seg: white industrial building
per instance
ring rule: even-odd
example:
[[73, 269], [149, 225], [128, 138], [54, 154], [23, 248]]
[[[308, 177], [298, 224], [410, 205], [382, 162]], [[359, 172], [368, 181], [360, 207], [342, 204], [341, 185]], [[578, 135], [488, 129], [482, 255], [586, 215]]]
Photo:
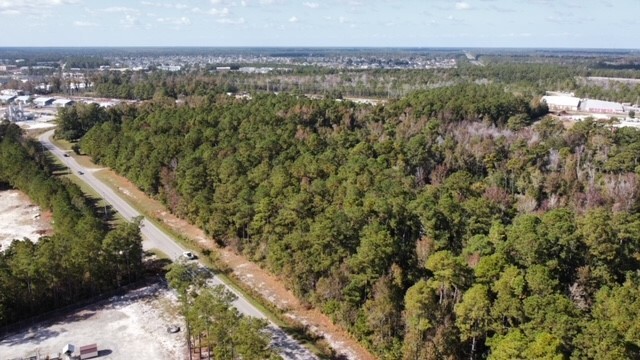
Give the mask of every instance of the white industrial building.
[[18, 104], [25, 105], [26, 105], [31, 101], [32, 97], [29, 95], [22, 95], [24, 96], [19, 96], [15, 98], [14, 102]]
[[546, 103], [550, 111], [578, 111], [581, 103], [581, 99], [573, 96], [559, 95], [547, 95], [542, 97], [542, 101]]
[[33, 100], [33, 103], [37, 106], [41, 107], [51, 105], [54, 101], [56, 99], [49, 97], [38, 97]]
[[73, 100], [62, 98], [58, 99], [57, 98], [54, 102], [53, 100], [53, 105], [57, 107], [66, 107], [71, 106], [75, 103]]
[[580, 110], [585, 112], [598, 113], [621, 113], [621, 114], [625, 112], [623, 105], [619, 103], [606, 101], [596, 100], [591, 99], [587, 99], [580, 103]]
[[18, 96], [14, 95], [0, 95], [0, 103], [4, 104], [8, 104], [12, 102]]

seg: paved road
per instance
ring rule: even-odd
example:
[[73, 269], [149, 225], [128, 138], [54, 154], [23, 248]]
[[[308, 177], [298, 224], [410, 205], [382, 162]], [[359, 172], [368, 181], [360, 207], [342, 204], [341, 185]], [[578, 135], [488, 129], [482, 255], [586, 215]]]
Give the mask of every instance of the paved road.
[[[126, 219], [132, 220], [141, 214], [131, 206], [117, 193], [93, 175], [93, 170], [82, 166], [72, 157], [64, 157], [65, 151], [57, 147], [51, 142], [52, 130], [43, 134], [38, 138], [44, 147], [57, 157], [82, 180], [93, 189]], [[154, 224], [145, 219], [141, 223], [141, 232], [145, 240], [143, 244], [146, 249], [157, 248], [173, 259], [179, 258], [185, 250], [172, 238], [161, 230]], [[317, 359], [315, 355], [274, 324], [270, 322], [268, 329], [273, 339], [273, 345], [284, 359], [298, 360]], [[234, 290], [222, 282], [215, 274], [209, 282], [213, 284], [223, 284], [230, 291], [237, 295], [238, 299], [234, 302], [234, 306], [243, 314], [259, 318], [266, 319], [265, 315]]]

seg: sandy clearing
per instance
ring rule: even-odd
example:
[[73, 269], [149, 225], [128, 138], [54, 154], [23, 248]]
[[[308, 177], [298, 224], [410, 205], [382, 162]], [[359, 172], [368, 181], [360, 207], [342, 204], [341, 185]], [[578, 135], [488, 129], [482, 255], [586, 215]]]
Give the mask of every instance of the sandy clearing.
[[22, 128], [27, 130], [38, 129], [46, 129], [56, 127], [56, 124], [54, 123], [35, 121], [26, 121], [24, 122], [18, 122], [17, 124]]
[[96, 343], [102, 355], [101, 359], [118, 360], [141, 359], [188, 359], [185, 335], [183, 331], [173, 334], [167, 333], [167, 325], [177, 325], [184, 329], [184, 322], [177, 314], [178, 301], [175, 295], [162, 284], [155, 284], [84, 308], [67, 316], [42, 324], [27, 331], [15, 334], [0, 341], [0, 352], [2, 359], [10, 359], [31, 356], [38, 353], [43, 357], [60, 352], [65, 344], [70, 343], [77, 347]]
[[23, 193], [17, 190], [8, 190], [4, 191], [0, 191], [0, 250], [7, 248], [14, 239], [22, 240], [26, 237], [36, 242], [42, 235], [52, 235], [52, 227], [50, 221], [50, 214], [42, 212], [41, 208], [32, 203], [28, 197]]

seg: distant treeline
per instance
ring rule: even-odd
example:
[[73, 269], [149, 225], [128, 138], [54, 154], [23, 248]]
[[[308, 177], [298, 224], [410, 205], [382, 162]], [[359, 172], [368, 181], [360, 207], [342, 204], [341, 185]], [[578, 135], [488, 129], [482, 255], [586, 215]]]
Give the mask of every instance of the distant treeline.
[[608, 70], [595, 67], [588, 63], [569, 64], [555, 63], [488, 62], [485, 66], [476, 66], [460, 60], [457, 68], [450, 69], [362, 70], [333, 69], [314, 66], [292, 67], [291, 71], [284, 72], [274, 71], [267, 74], [250, 74], [235, 72], [211, 72], [206, 69], [175, 73], [156, 71], [150, 74], [143, 72], [111, 72], [92, 75], [95, 93], [103, 97], [145, 100], [155, 97], [165, 96], [175, 99], [192, 96], [207, 96], [230, 92], [287, 92], [299, 94], [316, 94], [334, 98], [349, 97], [401, 98], [412, 92], [472, 82], [483, 84], [497, 84], [507, 88], [509, 92], [522, 94], [527, 97], [541, 96], [548, 90], [571, 91], [604, 100], [623, 101], [635, 101], [640, 91], [640, 85], [630, 85], [623, 87], [595, 87], [586, 85], [580, 78], [588, 76], [600, 76], [637, 78], [639, 74], [630, 70]]
[[88, 69], [96, 69], [104, 65], [109, 65], [109, 61], [108, 61], [101, 57], [95, 56], [76, 56], [63, 59], [63, 63], [66, 65], [64, 70], [69, 71], [73, 68]]

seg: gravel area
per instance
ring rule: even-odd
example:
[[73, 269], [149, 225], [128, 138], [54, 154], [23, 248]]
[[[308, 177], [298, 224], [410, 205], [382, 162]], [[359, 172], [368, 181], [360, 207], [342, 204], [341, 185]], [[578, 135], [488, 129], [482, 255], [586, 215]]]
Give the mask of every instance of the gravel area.
[[[26, 331], [14, 334], [0, 340], [0, 359], [19, 359], [39, 355], [44, 359], [48, 355], [56, 355], [61, 352], [64, 346], [69, 343], [75, 345], [77, 353], [79, 347], [95, 343], [98, 347], [100, 359], [105, 360], [153, 359], [172, 359], [179, 360], [188, 358], [183, 320], [178, 314], [178, 302], [174, 293], [161, 284], [156, 284], [132, 291], [123, 296], [118, 296], [84, 308], [64, 317], [52, 320]], [[168, 333], [167, 328], [171, 325], [178, 325], [182, 330], [176, 333]]]

